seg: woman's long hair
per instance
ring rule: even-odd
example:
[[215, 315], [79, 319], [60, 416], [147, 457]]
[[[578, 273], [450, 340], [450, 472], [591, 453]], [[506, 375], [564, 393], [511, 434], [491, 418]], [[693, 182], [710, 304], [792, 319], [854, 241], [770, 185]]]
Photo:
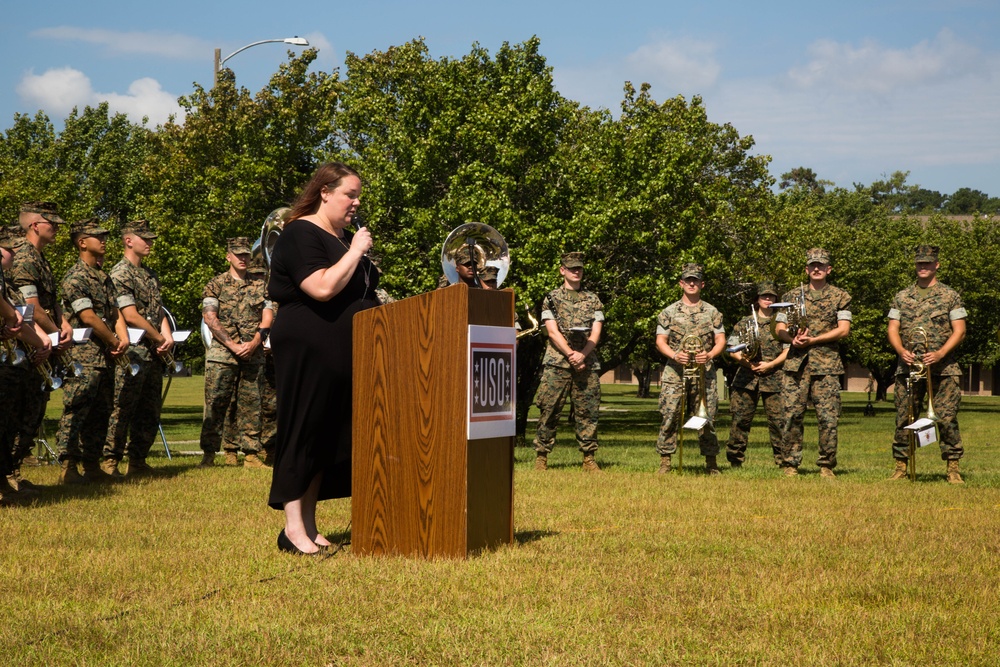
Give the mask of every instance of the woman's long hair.
[[329, 191], [335, 190], [346, 176], [354, 176], [360, 179], [360, 175], [352, 168], [345, 164], [339, 162], [323, 163], [307, 184], [293, 205], [287, 219], [294, 220], [304, 216], [315, 214], [319, 209], [322, 191], [325, 187]]

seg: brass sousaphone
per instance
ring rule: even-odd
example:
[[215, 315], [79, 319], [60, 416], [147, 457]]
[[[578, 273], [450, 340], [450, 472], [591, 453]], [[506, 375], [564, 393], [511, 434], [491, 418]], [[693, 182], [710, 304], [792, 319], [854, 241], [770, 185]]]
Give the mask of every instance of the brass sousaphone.
[[509, 249], [506, 242], [496, 229], [487, 224], [479, 222], [467, 222], [455, 228], [447, 237], [442, 247], [441, 256], [441, 266], [450, 285], [459, 282], [456, 258], [462, 247], [471, 248], [471, 252], [476, 258], [476, 272], [477, 276], [487, 266], [495, 267], [497, 271], [497, 286], [502, 285], [508, 273], [510, 265]]

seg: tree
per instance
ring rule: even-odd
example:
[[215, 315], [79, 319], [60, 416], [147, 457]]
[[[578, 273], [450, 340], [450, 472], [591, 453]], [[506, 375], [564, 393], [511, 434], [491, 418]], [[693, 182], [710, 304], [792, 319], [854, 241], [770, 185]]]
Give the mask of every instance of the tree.
[[335, 133], [337, 96], [340, 84], [337, 74], [307, 72], [317, 53], [310, 48], [281, 65], [266, 87], [253, 96], [244, 88], [238, 88], [231, 70], [222, 69], [215, 87], [209, 92], [196, 85], [194, 94], [179, 100], [186, 113], [183, 124], [170, 120], [154, 135], [142, 175], [157, 187], [139, 200], [139, 214], [151, 220], [159, 236], [149, 264], [160, 273], [165, 301], [183, 326], [192, 327], [199, 321], [202, 289], [211, 277], [225, 269], [225, 240], [236, 235], [256, 239], [268, 212], [291, 201], [322, 159], [339, 156], [340, 146]]
[[813, 169], [804, 167], [796, 167], [790, 171], [782, 174], [779, 184], [779, 188], [783, 190], [790, 188], [803, 188], [815, 193], [822, 194], [828, 186], [835, 185], [832, 181], [819, 179]]

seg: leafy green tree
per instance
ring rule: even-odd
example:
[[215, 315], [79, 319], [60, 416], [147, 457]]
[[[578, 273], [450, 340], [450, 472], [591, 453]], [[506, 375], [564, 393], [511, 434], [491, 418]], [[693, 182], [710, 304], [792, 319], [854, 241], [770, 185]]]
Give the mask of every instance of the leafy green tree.
[[815, 193], [821, 193], [825, 192], [826, 188], [835, 184], [831, 181], [819, 179], [813, 169], [799, 166], [788, 172], [782, 174], [779, 184], [779, 188], [783, 190], [790, 188], [804, 188]]
[[972, 189], [967, 187], [963, 187], [953, 193], [948, 199], [944, 207], [944, 211], [949, 214], [956, 215], [967, 215], [981, 213], [996, 212], [996, 210], [990, 210], [990, 196], [978, 190]]
[[263, 89], [253, 96], [244, 88], [238, 88], [231, 70], [221, 70], [216, 87], [209, 92], [196, 85], [194, 94], [179, 100], [186, 113], [183, 123], [171, 120], [152, 136], [149, 155], [142, 169], [143, 177], [157, 186], [138, 200], [139, 214], [151, 220], [159, 235], [149, 264], [160, 273], [166, 303], [184, 327], [192, 327], [199, 321], [202, 289], [211, 277], [225, 269], [225, 239], [242, 235], [254, 240], [259, 236], [262, 223], [270, 211], [291, 201], [322, 158], [338, 156], [339, 146], [335, 131], [338, 75], [307, 71], [317, 52], [311, 49], [289, 57]]

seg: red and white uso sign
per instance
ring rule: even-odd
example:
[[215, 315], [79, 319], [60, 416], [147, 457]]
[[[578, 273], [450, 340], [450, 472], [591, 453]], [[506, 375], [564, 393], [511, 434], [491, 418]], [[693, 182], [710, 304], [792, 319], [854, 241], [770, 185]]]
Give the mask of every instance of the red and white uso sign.
[[468, 436], [469, 440], [515, 435], [516, 393], [516, 330], [512, 327], [500, 327], [469, 325], [468, 387], [467, 402]]

